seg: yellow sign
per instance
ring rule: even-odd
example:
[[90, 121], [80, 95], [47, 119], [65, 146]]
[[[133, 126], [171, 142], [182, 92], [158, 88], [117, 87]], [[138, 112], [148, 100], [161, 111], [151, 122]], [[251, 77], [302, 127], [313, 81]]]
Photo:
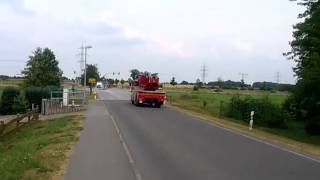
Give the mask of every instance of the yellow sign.
[[96, 84], [96, 79], [94, 78], [89, 78], [88, 80], [89, 84], [93, 85]]

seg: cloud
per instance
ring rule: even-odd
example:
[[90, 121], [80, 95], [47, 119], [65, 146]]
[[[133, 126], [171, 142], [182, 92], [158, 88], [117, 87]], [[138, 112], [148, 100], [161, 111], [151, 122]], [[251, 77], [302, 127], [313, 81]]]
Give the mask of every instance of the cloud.
[[25, 4], [24, 0], [1, 0], [0, 2], [0, 6], [1, 4], [6, 6], [13, 10], [15, 12], [21, 15], [32, 16], [34, 16], [36, 13], [33, 11], [27, 8]]

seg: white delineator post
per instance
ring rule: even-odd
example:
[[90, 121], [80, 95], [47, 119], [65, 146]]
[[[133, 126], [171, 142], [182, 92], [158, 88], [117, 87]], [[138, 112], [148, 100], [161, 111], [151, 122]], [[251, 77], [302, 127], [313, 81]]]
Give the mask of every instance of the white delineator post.
[[66, 89], [63, 89], [63, 106], [68, 106], [68, 89], [64, 88]]
[[249, 130], [251, 131], [253, 127], [253, 121], [254, 111], [251, 111], [251, 118], [249, 124]]

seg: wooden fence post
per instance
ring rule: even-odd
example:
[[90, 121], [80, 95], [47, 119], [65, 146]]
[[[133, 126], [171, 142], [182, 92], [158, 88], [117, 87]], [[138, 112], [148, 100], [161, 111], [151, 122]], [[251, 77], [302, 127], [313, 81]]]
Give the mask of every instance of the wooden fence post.
[[0, 121], [0, 136], [1, 136], [4, 130], [5, 126], [4, 121]]

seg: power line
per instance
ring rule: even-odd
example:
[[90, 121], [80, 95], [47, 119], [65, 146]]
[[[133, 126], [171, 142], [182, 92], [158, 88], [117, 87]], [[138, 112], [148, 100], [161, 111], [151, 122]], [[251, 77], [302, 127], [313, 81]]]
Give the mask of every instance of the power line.
[[202, 83], [205, 84], [205, 81], [208, 69], [207, 69], [205, 64], [204, 63], [200, 70], [202, 74]]

